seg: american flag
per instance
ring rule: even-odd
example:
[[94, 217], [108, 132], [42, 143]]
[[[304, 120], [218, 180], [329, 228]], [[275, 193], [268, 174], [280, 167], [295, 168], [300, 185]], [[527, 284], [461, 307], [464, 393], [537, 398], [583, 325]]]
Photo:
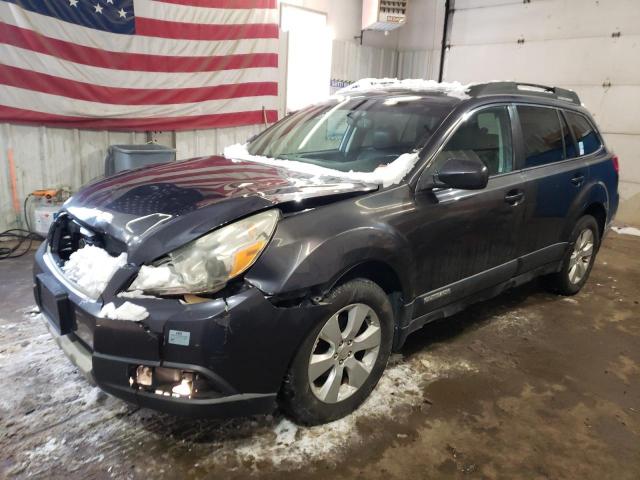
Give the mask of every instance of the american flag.
[[0, 0], [0, 122], [40, 124], [62, 127], [131, 130], [176, 130], [227, 127], [277, 121], [278, 69], [278, 42], [277, 0]]

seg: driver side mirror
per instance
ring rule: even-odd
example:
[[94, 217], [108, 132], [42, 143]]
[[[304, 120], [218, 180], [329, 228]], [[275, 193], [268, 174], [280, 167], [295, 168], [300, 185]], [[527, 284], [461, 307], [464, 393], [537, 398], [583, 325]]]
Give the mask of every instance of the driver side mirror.
[[453, 188], [467, 190], [478, 190], [486, 187], [489, 178], [487, 166], [482, 162], [478, 160], [474, 160], [455, 158], [451, 158], [446, 160], [438, 170], [432, 176], [427, 175], [424, 182], [422, 180], [419, 186], [421, 190], [436, 188]]

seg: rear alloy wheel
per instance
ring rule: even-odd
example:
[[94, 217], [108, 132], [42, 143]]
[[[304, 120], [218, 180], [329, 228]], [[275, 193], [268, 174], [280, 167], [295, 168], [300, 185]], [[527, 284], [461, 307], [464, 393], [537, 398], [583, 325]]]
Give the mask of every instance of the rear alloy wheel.
[[573, 230], [569, 241], [572, 246], [565, 255], [561, 270], [545, 277], [545, 283], [550, 290], [561, 295], [573, 295], [579, 292], [587, 280], [594, 263], [596, 255], [600, 245], [599, 227], [594, 217], [586, 215], [579, 219]]
[[355, 410], [369, 395], [382, 375], [391, 351], [394, 327], [392, 307], [386, 293], [375, 283], [365, 279], [355, 279], [335, 287], [322, 302], [329, 305], [330, 314], [311, 331], [296, 353], [283, 384], [279, 399], [282, 409], [300, 423], [310, 425], [325, 423], [341, 418]]
[[590, 228], [585, 228], [580, 234], [577, 239], [570, 257], [569, 263], [568, 276], [569, 281], [574, 284], [578, 284], [584, 277], [588, 270], [591, 263], [594, 252], [594, 235]]

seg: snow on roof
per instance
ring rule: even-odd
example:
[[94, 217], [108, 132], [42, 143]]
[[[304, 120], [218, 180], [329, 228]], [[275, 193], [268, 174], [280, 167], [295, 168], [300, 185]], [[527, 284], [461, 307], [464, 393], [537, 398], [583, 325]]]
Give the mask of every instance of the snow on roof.
[[380, 90], [395, 88], [402, 88], [419, 91], [439, 92], [463, 100], [471, 97], [466, 93], [469, 85], [464, 85], [459, 82], [438, 82], [434, 80], [414, 79], [408, 79], [400, 80], [396, 78], [367, 78], [356, 81], [352, 84], [337, 91], [335, 95], [340, 95], [350, 93], [357, 91]]
[[340, 178], [360, 183], [377, 184], [387, 187], [399, 183], [413, 167], [418, 159], [418, 153], [412, 152], [401, 155], [392, 162], [378, 167], [371, 172], [358, 172], [350, 171], [346, 172], [303, 162], [279, 159], [261, 156], [252, 155], [248, 152], [246, 144], [235, 144], [224, 149], [224, 156], [229, 159], [247, 161], [265, 164], [319, 177]]

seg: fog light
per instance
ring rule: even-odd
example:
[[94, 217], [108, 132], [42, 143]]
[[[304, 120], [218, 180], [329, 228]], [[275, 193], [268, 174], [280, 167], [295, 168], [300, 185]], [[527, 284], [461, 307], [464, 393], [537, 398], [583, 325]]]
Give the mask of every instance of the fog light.
[[192, 380], [185, 375], [181, 381], [178, 385], [173, 386], [172, 391], [173, 394], [186, 397], [190, 397], [192, 394]]
[[153, 371], [150, 367], [139, 365], [136, 370], [136, 384], [146, 386], [151, 386], [152, 384]]

